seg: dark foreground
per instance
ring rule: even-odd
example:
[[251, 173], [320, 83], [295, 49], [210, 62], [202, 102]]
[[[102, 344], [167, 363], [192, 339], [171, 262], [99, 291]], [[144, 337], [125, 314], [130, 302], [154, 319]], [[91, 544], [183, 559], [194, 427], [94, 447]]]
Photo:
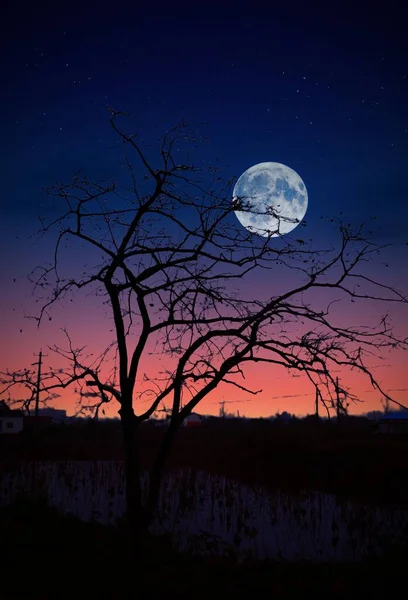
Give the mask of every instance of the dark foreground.
[[[296, 493], [304, 489], [332, 493], [341, 498], [366, 505], [408, 507], [408, 436], [383, 436], [374, 434], [372, 425], [365, 419], [349, 418], [341, 428], [326, 422], [318, 425], [303, 420], [282, 428], [261, 419], [243, 423], [238, 419], [219, 419], [192, 430], [180, 429], [166, 466], [169, 470], [187, 466], [193, 469], [221, 475], [248, 485], [261, 486], [271, 492], [281, 489]], [[84, 426], [68, 426], [54, 427], [33, 437], [22, 435], [0, 436], [0, 471], [6, 464], [19, 469], [19, 463], [34, 460], [66, 461], [77, 460], [124, 460], [121, 424], [113, 422]], [[151, 467], [165, 430], [146, 424], [140, 431], [141, 467], [147, 469]]]
[[250, 598], [254, 600], [258, 598], [386, 598], [404, 584], [405, 557], [396, 551], [394, 555], [380, 560], [373, 560], [355, 565], [314, 565], [271, 563], [238, 565], [226, 559], [198, 558], [173, 552], [166, 541], [153, 538], [139, 567], [129, 558], [128, 544], [123, 530], [92, 524], [84, 524], [73, 518], [63, 518], [40, 502], [21, 500], [10, 507], [0, 509], [0, 560], [1, 584], [0, 597], [5, 600], [11, 598], [51, 599], [70, 598], [147, 598]]

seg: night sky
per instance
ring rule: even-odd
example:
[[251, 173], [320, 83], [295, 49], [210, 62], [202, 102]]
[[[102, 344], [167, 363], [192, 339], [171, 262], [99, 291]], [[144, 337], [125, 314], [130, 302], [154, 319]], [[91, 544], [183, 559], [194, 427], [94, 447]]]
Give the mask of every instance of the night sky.
[[[131, 124], [149, 141], [184, 118], [194, 126], [205, 121], [204, 132], [210, 140], [197, 155], [197, 160], [217, 160], [228, 177], [237, 176], [257, 162], [272, 161], [284, 163], [299, 173], [308, 188], [309, 206], [306, 217], [309, 236], [325, 236], [320, 216], [341, 214], [353, 223], [377, 216], [375, 240], [396, 245], [388, 254], [388, 267], [381, 263], [386, 283], [395, 283], [405, 291], [408, 208], [406, 186], [408, 150], [408, 36], [401, 2], [374, 8], [372, 3], [324, 2], [247, 3], [244, 10], [235, 3], [200, 4], [138, 3], [134, 2], [74, 2], [6, 3], [0, 21], [2, 67], [1, 120], [1, 268], [1, 369], [24, 367], [35, 361], [34, 353], [57, 340], [60, 327], [71, 321], [74, 334], [86, 323], [93, 340], [104, 324], [92, 310], [76, 319], [62, 312], [37, 332], [34, 323], [23, 318], [35, 305], [25, 275], [51, 255], [53, 239], [28, 238], [38, 227], [37, 215], [58, 213], [54, 200], [46, 197], [41, 189], [57, 180], [68, 181], [76, 169], [81, 168], [94, 180], [117, 175], [117, 139], [109, 125], [107, 104], [131, 114]], [[250, 375], [262, 381], [264, 391], [257, 400], [227, 406], [248, 415], [269, 415], [282, 410], [300, 414], [313, 410], [313, 392], [296, 379], [289, 379], [283, 374], [274, 375], [252, 368]], [[402, 353], [395, 355], [378, 377], [402, 403], [406, 398], [408, 383]], [[221, 389], [204, 404], [203, 412], [218, 412], [218, 400], [245, 399], [244, 393]], [[357, 391], [366, 403], [357, 407], [358, 412], [380, 407], [380, 398], [364, 382]], [[407, 309], [395, 309], [395, 319], [401, 331], [408, 320]], [[67, 396], [59, 403], [71, 411], [73, 399]]]

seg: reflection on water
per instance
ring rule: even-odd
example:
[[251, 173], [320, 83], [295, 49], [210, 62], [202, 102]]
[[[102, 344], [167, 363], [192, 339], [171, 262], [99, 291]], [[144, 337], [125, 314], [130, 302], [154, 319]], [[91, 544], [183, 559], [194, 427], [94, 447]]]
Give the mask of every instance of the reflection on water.
[[[299, 560], [321, 561], [358, 560], [387, 550], [390, 544], [402, 544], [408, 539], [408, 510], [364, 507], [337, 499], [334, 495], [318, 492], [295, 496], [282, 493], [273, 496], [261, 489], [256, 489], [213, 475], [185, 469], [167, 475], [164, 482], [157, 517], [152, 527], [152, 533], [171, 533], [176, 547], [198, 553], [234, 554], [258, 559], [277, 558], [290, 561]], [[19, 493], [31, 490], [33, 485], [56, 507], [64, 514], [70, 513], [84, 520], [112, 524], [124, 515], [125, 505], [123, 463], [111, 461], [45, 462], [26, 464], [18, 471], [0, 473], [0, 504], [7, 505]], [[143, 478], [143, 489], [146, 494], [148, 479], [146, 474]]]

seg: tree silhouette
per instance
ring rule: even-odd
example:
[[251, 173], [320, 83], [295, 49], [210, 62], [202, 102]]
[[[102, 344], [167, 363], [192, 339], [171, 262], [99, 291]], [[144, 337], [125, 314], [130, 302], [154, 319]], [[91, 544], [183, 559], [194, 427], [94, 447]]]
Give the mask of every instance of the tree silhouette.
[[[44, 407], [48, 407], [51, 402], [61, 396], [55, 390], [55, 378], [53, 373], [49, 372], [41, 379], [38, 378], [38, 369], [20, 369], [22, 370], [0, 372], [2, 378], [0, 382], [3, 387], [0, 390], [0, 394], [10, 408], [23, 410], [28, 415], [36, 413], [40, 404]], [[18, 388], [20, 392], [24, 397], [20, 398], [11, 397], [11, 392]]]
[[[123, 147], [126, 183], [91, 183], [77, 173], [69, 184], [57, 184], [48, 192], [62, 201], [66, 209], [56, 218], [42, 221], [42, 233], [58, 232], [52, 264], [35, 270], [30, 276], [37, 290], [46, 292], [37, 318], [38, 324], [50, 317], [54, 306], [87, 291], [98, 302], [101, 297], [113, 324], [113, 341], [96, 357], [85, 348], [76, 348], [69, 332], [65, 330], [67, 345], [48, 347], [65, 360], [65, 371], [49, 370], [43, 390], [49, 393], [74, 385], [80, 394], [82, 409], [100, 410], [106, 403], [117, 403], [122, 425], [125, 456], [127, 518], [136, 544], [148, 530], [156, 511], [164, 466], [179, 427], [200, 402], [222, 382], [256, 395], [261, 390], [251, 389], [245, 383], [245, 364], [254, 362], [298, 372], [314, 385], [321, 402], [335, 408], [339, 369], [358, 369], [383, 396], [387, 397], [366, 359], [387, 349], [406, 347], [406, 340], [395, 336], [386, 313], [374, 327], [347, 325], [347, 311], [341, 321], [332, 314], [336, 301], [406, 303], [406, 298], [394, 288], [377, 282], [358, 269], [382, 249], [366, 236], [364, 225], [352, 227], [333, 217], [328, 224], [337, 231], [337, 243], [320, 249], [310, 240], [255, 236], [239, 225], [233, 213], [237, 207], [231, 200], [233, 181], [224, 182], [215, 168], [200, 169], [185, 158], [198, 141], [183, 122], [162, 137], [157, 155], [158, 165], [154, 166], [138, 136], [124, 133], [118, 123], [123, 114], [110, 108], [110, 122]], [[170, 420], [150, 473], [150, 484], [146, 502], [141, 501], [139, 426], [164, 405], [170, 410]], [[143, 374], [143, 363], [152, 352], [164, 365], [151, 375]], [[30, 383], [29, 371], [3, 374], [5, 384]], [[79, 246], [87, 265], [65, 260], [68, 252], [72, 257]], [[342, 385], [343, 397], [348, 400], [358, 400]]]

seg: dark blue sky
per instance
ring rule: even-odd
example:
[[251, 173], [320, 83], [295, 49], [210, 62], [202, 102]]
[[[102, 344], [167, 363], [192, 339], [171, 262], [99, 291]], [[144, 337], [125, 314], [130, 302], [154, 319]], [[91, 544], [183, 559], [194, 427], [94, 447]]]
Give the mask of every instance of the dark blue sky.
[[352, 3], [249, 3], [238, 9], [237, 3], [218, 3], [217, 8], [191, 4], [152, 2], [150, 8], [138, 8], [139, 2], [88, 2], [76, 2], [6, 3], [6, 18], [0, 20], [4, 86], [1, 96], [1, 131], [3, 211], [10, 217], [22, 211], [33, 218], [44, 201], [40, 188], [58, 178], [65, 179], [79, 166], [97, 177], [113, 168], [110, 150], [116, 141], [107, 123], [106, 103], [131, 113], [133, 126], [148, 136], [154, 131], [154, 136], [184, 117], [194, 125], [205, 120], [211, 145], [204, 150], [208, 158], [219, 158], [229, 175], [239, 175], [252, 164], [268, 160], [286, 163], [299, 172], [309, 190], [309, 220], [321, 213], [349, 213], [351, 218], [380, 213], [385, 235], [404, 238], [408, 211], [405, 198], [408, 149], [407, 93], [408, 89], [408, 43], [402, 6], [387, 2], [381, 10], [369, 3], [356, 9]]

